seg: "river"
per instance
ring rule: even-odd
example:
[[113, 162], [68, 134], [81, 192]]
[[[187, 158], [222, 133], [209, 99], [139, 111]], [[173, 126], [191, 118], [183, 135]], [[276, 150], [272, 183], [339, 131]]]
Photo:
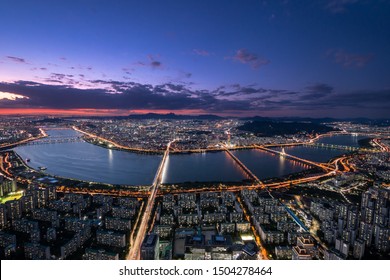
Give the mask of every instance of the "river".
[[[103, 148], [86, 142], [71, 142], [63, 143], [19, 146], [13, 149], [24, 159], [30, 159], [29, 165], [33, 168], [46, 167], [45, 172], [49, 174], [88, 181], [128, 185], [151, 185], [163, 155], [153, 155], [141, 154]], [[245, 174], [226, 152], [210, 152], [212, 153], [170, 154], [162, 178], [164, 183], [203, 182], [239, 182], [248, 178]], [[282, 176], [304, 170], [308, 166], [259, 150], [237, 150], [232, 153], [241, 161], [260, 179]], [[295, 147], [285, 148], [285, 152], [310, 160], [321, 162], [325, 162], [334, 157], [342, 154], [347, 151], [339, 150], [299, 146]], [[356, 137], [349, 135], [344, 135], [324, 138], [319, 139], [321, 143], [356, 146], [358, 140], [365, 137]], [[70, 129], [46, 130], [49, 136], [43, 140], [56, 139], [63, 137], [76, 137], [82, 134]]]

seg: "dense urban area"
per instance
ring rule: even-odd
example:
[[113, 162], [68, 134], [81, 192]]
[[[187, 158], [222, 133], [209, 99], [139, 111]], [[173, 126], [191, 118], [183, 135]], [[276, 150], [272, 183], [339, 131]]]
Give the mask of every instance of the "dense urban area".
[[[298, 260], [390, 259], [390, 131], [388, 121], [374, 122], [367, 121], [311, 120], [232, 119], [212, 116], [202, 117], [181, 117], [170, 114], [105, 118], [1, 117], [0, 123], [0, 259], [76, 259], [91, 260], [146, 259], [225, 260], [288, 259]], [[50, 174], [44, 166], [37, 168], [30, 167], [29, 158], [23, 158], [15, 151], [15, 147], [33, 145], [55, 145], [78, 142], [86, 142], [106, 149], [130, 153], [159, 155], [160, 162], [151, 185], [131, 185], [89, 181]], [[191, 182], [169, 183], [162, 181], [170, 154], [196, 154], [201, 153], [224, 153], [247, 178], [239, 182]], [[279, 177], [262, 179], [234, 153], [240, 150], [259, 150], [282, 160], [304, 165], [303, 171]], [[344, 151], [338, 156], [332, 157], [324, 163], [288, 153], [290, 147], [303, 147]], [[355, 146], [317, 142], [325, 135], [364, 135]], [[65, 128], [73, 130], [81, 136], [50, 138], [46, 131]]]

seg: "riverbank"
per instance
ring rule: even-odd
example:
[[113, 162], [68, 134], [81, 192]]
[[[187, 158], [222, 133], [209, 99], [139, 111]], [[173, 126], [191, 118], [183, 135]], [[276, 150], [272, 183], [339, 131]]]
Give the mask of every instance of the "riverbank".
[[[142, 148], [136, 148], [132, 147], [124, 146], [113, 141], [88, 132], [80, 129], [75, 126], [72, 126], [72, 129], [84, 135], [83, 139], [87, 142], [94, 145], [108, 149], [138, 153], [145, 154], [163, 154], [165, 150], [158, 150]], [[336, 131], [334, 132], [320, 134], [315, 137], [303, 142], [284, 143], [266, 144], [262, 144], [260, 145], [269, 148], [277, 147], [281, 147], [300, 146], [313, 144], [322, 138], [335, 136], [340, 135], [352, 135], [356, 133], [345, 132], [343, 131]], [[226, 148], [221, 146], [222, 147], [202, 148], [181, 150], [173, 149], [169, 152], [172, 154], [185, 154], [200, 153], [217, 152], [221, 152], [226, 150]], [[233, 146], [227, 148], [230, 150], [236, 150], [255, 149], [257, 144], [252, 144], [245, 146]]]
[[[128, 153], [120, 153], [121, 148], [116, 148], [89, 143], [82, 142], [49, 145], [27, 146], [16, 148], [15, 152], [20, 153], [20, 162], [28, 166], [29, 170], [40, 177], [45, 177], [57, 179], [61, 182], [65, 181], [70, 184], [81, 186], [100, 185], [105, 188], [116, 188], [120, 186], [135, 188], [150, 185], [157, 166], [161, 159], [159, 154], [154, 151], [137, 151], [137, 153], [150, 154], [155, 156], [132, 155]], [[168, 161], [164, 182], [200, 182], [210, 182], [223, 184], [227, 182], [239, 182], [242, 177], [242, 170], [238, 170], [222, 152], [227, 150], [222, 148], [189, 150], [179, 151], [173, 149], [171, 152], [172, 156]], [[238, 153], [248, 161], [248, 168], [263, 178], [279, 178], [282, 182], [290, 174], [290, 180], [310, 175], [309, 174], [291, 175], [300, 171], [297, 164], [291, 167], [287, 157], [273, 157], [253, 151], [254, 147], [249, 145], [232, 147], [231, 150], [244, 150]], [[323, 151], [317, 149], [312, 156], [311, 148], [307, 156], [314, 157], [313, 161], [322, 162], [326, 169], [333, 169], [326, 162], [338, 152]], [[80, 137], [80, 133], [69, 128], [62, 132], [48, 131], [52, 138]], [[175, 155], [193, 154], [200, 154], [181, 158]], [[315, 158], [318, 153], [324, 154], [320, 160]], [[39, 170], [40, 166], [49, 167], [46, 171]], [[296, 155], [305, 159], [305, 155], [299, 154]], [[286, 144], [273, 144], [273, 146], [282, 146]], [[27, 157], [32, 162], [24, 162]], [[290, 145], [298, 145], [301, 143], [291, 143]], [[338, 170], [344, 170], [341, 165]]]
[[8, 151], [13, 156], [10, 156], [12, 164], [12, 166], [19, 166], [16, 168], [11, 168], [11, 172], [14, 177], [20, 179], [24, 181], [34, 181], [41, 184], [46, 184], [44, 179], [56, 179], [56, 183], [49, 183], [57, 186], [78, 188], [83, 189], [89, 189], [87, 188], [96, 189], [120, 189], [125, 190], [138, 191], [149, 188], [149, 186], [141, 185], [126, 185], [103, 183], [104, 182], [87, 181], [79, 179], [60, 176], [46, 173], [40, 170], [35, 169], [31, 167], [23, 160], [21, 156], [14, 151]]
[[[147, 154], [163, 154], [165, 150], [158, 150], [138, 148], [134, 148], [121, 145], [113, 141], [82, 130], [76, 127], [77, 126], [72, 126], [72, 129], [84, 135], [83, 139], [87, 142], [104, 148], [116, 150]], [[227, 149], [224, 147], [214, 147], [212, 148], [202, 148], [194, 149], [178, 150], [172, 149], [169, 153], [176, 154], [189, 154], [194, 153], [217, 152], [221, 152]], [[272, 147], [288, 146], [303, 145], [309, 143], [313, 140], [311, 139], [306, 142], [299, 143], [283, 144], [266, 144], [263, 146]], [[235, 146], [229, 147], [229, 150], [254, 149], [254, 145], [250, 145], [246, 146]]]
[[29, 142], [37, 140], [48, 137], [48, 136], [45, 131], [41, 128], [40, 129], [40, 135], [35, 137], [33, 137], [26, 139], [13, 143], [2, 145], [0, 145], [0, 151], [3, 150], [11, 149], [19, 145], [25, 144]]

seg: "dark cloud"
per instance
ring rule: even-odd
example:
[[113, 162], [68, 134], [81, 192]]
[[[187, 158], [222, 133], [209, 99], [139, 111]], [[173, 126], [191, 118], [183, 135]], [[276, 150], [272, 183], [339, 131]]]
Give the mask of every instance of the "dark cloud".
[[327, 84], [322, 83], [319, 83], [305, 87], [305, 89], [308, 94], [305, 94], [300, 97], [302, 99], [307, 99], [305, 100], [311, 99], [309, 100], [321, 98], [326, 96], [332, 93], [334, 89], [333, 87]]
[[65, 84], [63, 83], [65, 82], [60, 79], [54, 79], [49, 78], [45, 79], [45, 82], [50, 83], [56, 83]]
[[[110, 85], [115, 93], [106, 89], [82, 89], [71, 87], [68, 85], [51, 85], [39, 83], [23, 81], [19, 81], [12, 83], [0, 83], [0, 91], [10, 92], [22, 95], [28, 98], [15, 100], [14, 102], [7, 102], [7, 100], [0, 100], [0, 108], [40, 108], [63, 109], [138, 109], [147, 109], [151, 110], [162, 109], [169, 110], [202, 109], [208, 111], [237, 110], [244, 110], [250, 106], [250, 101], [237, 101], [220, 100], [213, 96], [207, 91], [193, 91], [188, 89], [181, 85], [168, 84], [156, 86], [131, 82], [128, 83], [124, 82], [96, 80], [95, 83], [101, 85]], [[60, 79], [55, 82], [63, 82]]]
[[61, 67], [57, 64], [53, 63], [47, 63], [47, 65], [55, 67]]
[[54, 73], [50, 73], [49, 77], [44, 80], [46, 83], [53, 84], [60, 84], [67, 85], [70, 87], [76, 87], [81, 86], [85, 83], [82, 82], [85, 77], [86, 76], [82, 74], [74, 75], [70, 74]]
[[37, 71], [38, 70], [45, 71], [48, 69], [46, 67], [42, 67], [38, 68], [39, 67], [35, 67], [30, 69], [33, 71]]
[[308, 86], [301, 91], [295, 91], [275, 89], [269, 89], [252, 86], [242, 86], [237, 84], [219, 87], [215, 90], [194, 90], [185, 85], [173, 83], [169, 83], [158, 85], [142, 84], [130, 81], [94, 80], [86, 81], [98, 88], [90, 89], [78, 89], [78, 82], [68, 83], [72, 75], [53, 73], [50, 82], [55, 84], [48, 84], [26, 81], [18, 81], [11, 83], [0, 82], [0, 91], [13, 93], [26, 97], [14, 100], [0, 99], [0, 108], [39, 108], [62, 109], [85, 109], [168, 110], [201, 110], [211, 113], [230, 113], [245, 114], [250, 111], [261, 115], [261, 112], [274, 111], [282, 115], [288, 112], [305, 112], [314, 116], [321, 111], [330, 116], [336, 111], [347, 116], [351, 112], [356, 111], [358, 116], [360, 110], [373, 114], [389, 117], [388, 109], [390, 105], [390, 90], [374, 90], [343, 92], [338, 92], [330, 85], [319, 83]]
[[22, 63], [27, 64], [26, 60], [23, 58], [12, 56], [6, 56], [7, 59], [17, 63]]
[[197, 55], [202, 56], [208, 56], [211, 54], [207, 51], [202, 49], [193, 49], [193, 50], [192, 52]]
[[273, 97], [290, 96], [297, 93], [297, 92], [285, 90], [265, 89], [265, 88], [250, 86], [242, 86], [238, 84], [233, 84], [228, 87], [224, 86], [219, 87], [215, 90], [211, 92], [213, 95], [221, 97], [236, 97], [255, 98], [261, 100]]
[[373, 58], [373, 54], [356, 54], [347, 52], [341, 49], [336, 50], [332, 49], [327, 52], [327, 54], [333, 61], [334, 62], [341, 65], [346, 68], [361, 68], [366, 66]]
[[318, 83], [313, 85], [312, 85], [305, 88], [308, 92], [313, 93], [329, 94], [329, 93], [333, 92], [333, 87], [327, 84], [322, 83]]
[[359, 1], [357, 0], [328, 0], [326, 5], [325, 6], [326, 9], [332, 13], [341, 13], [345, 12], [348, 6], [357, 2]]
[[178, 92], [186, 91], [186, 87], [185, 89], [184, 85], [180, 85], [170, 83], [163, 85], [168, 88], [170, 90]]
[[316, 116], [320, 115], [330, 117], [359, 117], [382, 118], [389, 118], [390, 116], [388, 109], [390, 106], [390, 89], [385, 90], [369, 90], [351, 91], [337, 94], [335, 93], [329, 95], [321, 99], [311, 99], [301, 100], [298, 102], [294, 102], [286, 106], [290, 110], [299, 111], [300, 115]]
[[153, 68], [153, 69], [157, 69], [162, 68], [163, 65], [161, 61], [157, 60], [153, 55], [148, 55], [148, 60], [150, 60], [146, 62], [144, 61], [140, 61], [135, 64], [143, 66], [149, 66]]
[[66, 75], [65, 74], [55, 73], [51, 73], [50, 76], [51, 79], [62, 80], [66, 78]]
[[123, 70], [122, 71], [127, 74], [130, 75], [132, 75], [132, 72], [135, 70], [132, 68], [125, 67], [121, 69]]
[[159, 61], [151, 61], [150, 64], [153, 68], [158, 68], [162, 66], [162, 63]]
[[235, 55], [230, 59], [232, 59], [241, 63], [251, 65], [252, 68], [256, 69], [262, 66], [269, 64], [270, 62], [269, 60], [258, 56], [259, 55], [250, 52], [246, 49], [240, 49], [238, 50], [237, 50]]
[[243, 87], [234, 87], [232, 91], [223, 87], [222, 88], [218, 88], [216, 92], [215, 90], [214, 93], [216, 96], [240, 96], [247, 95], [260, 94], [268, 92], [267, 90], [261, 88]]

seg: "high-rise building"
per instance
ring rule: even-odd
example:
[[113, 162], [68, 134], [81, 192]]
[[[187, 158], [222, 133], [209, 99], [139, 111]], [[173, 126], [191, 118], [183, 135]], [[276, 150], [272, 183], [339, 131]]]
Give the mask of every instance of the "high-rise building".
[[106, 251], [103, 249], [97, 249], [87, 248], [83, 257], [84, 260], [119, 260], [119, 254], [117, 253], [110, 252]]
[[30, 213], [32, 210], [36, 208], [36, 202], [32, 194], [28, 194], [21, 197], [22, 209], [22, 211], [26, 213]]
[[41, 208], [45, 207], [48, 202], [49, 198], [49, 190], [46, 188], [35, 187], [32, 191], [34, 198], [35, 199], [37, 208]]
[[302, 247], [298, 246], [294, 246], [292, 250], [292, 260], [311, 260], [312, 258], [311, 254], [307, 252], [307, 250]]
[[4, 204], [0, 204], [0, 229], [5, 229], [3, 228], [7, 227], [7, 213], [6, 206]]
[[350, 244], [346, 241], [340, 238], [336, 238], [335, 245], [335, 249], [345, 256], [348, 256]]
[[48, 187], [47, 188], [48, 196], [48, 200], [56, 200], [57, 198], [57, 194], [56, 187], [54, 186], [50, 186]]
[[22, 217], [22, 213], [21, 200], [19, 199], [17, 200], [15, 200], [7, 201], [5, 204], [7, 208], [7, 210], [8, 218], [11, 220], [19, 219]]
[[111, 231], [99, 230], [96, 232], [97, 242], [100, 244], [117, 247], [125, 247], [126, 245], [126, 235], [122, 233]]
[[17, 188], [16, 180], [10, 180], [4, 179], [1, 175], [0, 178], [0, 196], [4, 196], [12, 192], [14, 192], [18, 189]]
[[6, 258], [9, 257], [12, 253], [16, 251], [16, 235], [12, 234], [9, 234], [2, 231], [0, 231], [0, 248], [4, 250], [0, 253], [0, 254], [4, 255]]
[[57, 238], [57, 232], [56, 228], [52, 227], [48, 227], [50, 228], [47, 228], [46, 234], [46, 238], [47, 242], [51, 242], [56, 240]]
[[375, 227], [375, 231], [376, 233], [374, 239], [375, 237], [375, 246], [378, 251], [383, 252], [387, 252], [390, 248], [390, 228], [385, 227], [376, 225]]
[[313, 238], [310, 236], [299, 236], [297, 239], [297, 246], [301, 247], [305, 249], [307, 253], [311, 254], [313, 258], [313, 256], [316, 250], [316, 247], [315, 247]]
[[159, 258], [159, 237], [158, 235], [153, 233], [146, 236], [145, 237], [141, 247], [141, 259], [146, 260], [158, 260]]
[[39, 244], [33, 243], [25, 243], [24, 247], [25, 253], [25, 258], [28, 259], [35, 260], [42, 259], [46, 259], [46, 260], [50, 259], [50, 247], [48, 246], [44, 246]]
[[356, 229], [358, 227], [358, 223], [359, 213], [357, 209], [352, 209], [348, 212], [347, 225], [348, 229]]
[[363, 255], [364, 257], [365, 249], [365, 244], [364, 240], [358, 239], [354, 242], [353, 255], [353, 257], [356, 259], [362, 259]]
[[372, 242], [372, 238], [373, 226], [370, 224], [363, 222], [360, 223], [359, 232], [359, 237], [360, 239], [365, 240], [367, 246], [370, 246]]
[[129, 231], [131, 228], [131, 220], [129, 219], [125, 219], [109, 217], [106, 217], [105, 221], [105, 225], [106, 229], [110, 230]]

